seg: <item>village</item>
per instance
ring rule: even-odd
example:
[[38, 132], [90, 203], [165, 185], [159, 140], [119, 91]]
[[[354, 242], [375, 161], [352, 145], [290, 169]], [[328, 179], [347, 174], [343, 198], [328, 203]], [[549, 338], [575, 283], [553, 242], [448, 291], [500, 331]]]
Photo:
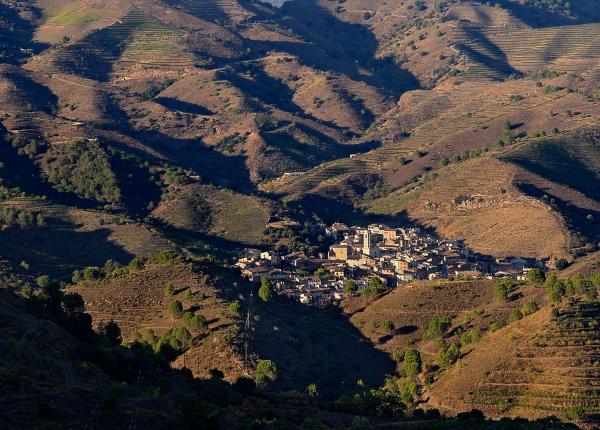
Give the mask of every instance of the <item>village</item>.
[[506, 277], [516, 280], [524, 280], [527, 272], [533, 268], [545, 269], [544, 261], [519, 258], [496, 258], [470, 251], [462, 241], [437, 238], [416, 227], [392, 228], [384, 225], [374, 224], [364, 227], [350, 227], [341, 223], [335, 223], [323, 230], [333, 243], [326, 256], [310, 257], [300, 251], [281, 256], [277, 252], [246, 248], [235, 264], [241, 271], [241, 275], [253, 282], [259, 282], [266, 278], [276, 294], [283, 295], [307, 305], [322, 307], [353, 294], [363, 292], [379, 292], [415, 280], [460, 279]]

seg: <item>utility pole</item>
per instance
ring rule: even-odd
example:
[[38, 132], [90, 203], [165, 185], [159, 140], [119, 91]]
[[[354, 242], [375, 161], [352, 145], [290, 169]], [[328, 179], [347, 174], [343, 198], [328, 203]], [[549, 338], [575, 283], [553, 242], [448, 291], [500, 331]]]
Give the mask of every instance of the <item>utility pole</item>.
[[248, 351], [249, 349], [249, 341], [251, 334], [251, 328], [253, 300], [253, 292], [251, 289], [250, 294], [250, 298], [249, 305], [247, 309], [247, 312], [245, 325], [244, 346], [244, 361], [247, 366], [249, 363]]

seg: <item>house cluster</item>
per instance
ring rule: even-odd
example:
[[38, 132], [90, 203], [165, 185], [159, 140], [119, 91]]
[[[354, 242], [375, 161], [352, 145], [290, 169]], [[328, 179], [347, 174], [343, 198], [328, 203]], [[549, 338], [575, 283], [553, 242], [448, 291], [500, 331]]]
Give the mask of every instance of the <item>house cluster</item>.
[[462, 241], [438, 239], [418, 228], [392, 228], [384, 225], [374, 224], [364, 227], [352, 227], [339, 223], [325, 228], [325, 233], [335, 244], [330, 246], [328, 254], [313, 258], [301, 253], [279, 255], [275, 252], [246, 249], [236, 264], [241, 270], [243, 276], [255, 282], [267, 277], [277, 293], [290, 297], [309, 305], [324, 306], [345, 296], [344, 288], [346, 281], [352, 280], [358, 291], [367, 288], [372, 278], [378, 278], [381, 284], [390, 289], [404, 282], [427, 279], [431, 280], [455, 277], [508, 277], [519, 280], [524, 278], [527, 271], [535, 267], [544, 267], [541, 261], [518, 258], [496, 258], [475, 253], [469, 250]]

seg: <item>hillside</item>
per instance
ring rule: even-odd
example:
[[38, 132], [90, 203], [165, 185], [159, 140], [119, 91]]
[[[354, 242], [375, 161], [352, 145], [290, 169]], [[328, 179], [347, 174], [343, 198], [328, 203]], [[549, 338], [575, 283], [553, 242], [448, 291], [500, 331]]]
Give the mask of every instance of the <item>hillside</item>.
[[[7, 357], [0, 369], [0, 386], [5, 404], [0, 420], [12, 428], [131, 428], [282, 429], [575, 428], [549, 416], [587, 428], [597, 425], [597, 313], [600, 230], [600, 2], [596, 0], [408, 1], [352, 0], [6, 0], [0, 3], [0, 284], [1, 349]], [[348, 293], [323, 310], [261, 291], [234, 265], [242, 252], [304, 253], [317, 267], [292, 268], [305, 278], [333, 276], [318, 269], [335, 239], [325, 228], [335, 222], [417, 227], [440, 240], [459, 240], [487, 260], [532, 257], [558, 273], [544, 280], [461, 278], [403, 282], [395, 289]], [[351, 275], [371, 281], [360, 269]]]

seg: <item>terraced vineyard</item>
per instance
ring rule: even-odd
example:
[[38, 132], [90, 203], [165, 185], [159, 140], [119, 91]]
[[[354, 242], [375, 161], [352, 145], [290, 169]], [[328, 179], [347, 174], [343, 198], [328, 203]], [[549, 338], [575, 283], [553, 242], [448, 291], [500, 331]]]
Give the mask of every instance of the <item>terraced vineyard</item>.
[[527, 73], [546, 68], [569, 72], [576, 72], [597, 66], [600, 53], [600, 24], [595, 24], [553, 27], [537, 29], [515, 29], [491, 27], [480, 31], [464, 27], [459, 28], [454, 41], [455, 47], [467, 57], [471, 65], [464, 75], [470, 78], [501, 79], [513, 72]]
[[113, 64], [120, 60], [127, 62], [158, 66], [179, 67], [193, 64], [193, 56], [184, 49], [179, 43], [184, 33], [146, 16], [141, 12], [135, 9], [131, 9], [116, 23], [108, 27], [93, 32], [77, 43], [64, 47], [57, 55], [54, 62], [60, 70], [93, 79], [106, 80], [113, 69]]
[[467, 398], [467, 403], [473, 407], [486, 409], [491, 406], [497, 408], [499, 412], [523, 413], [523, 411], [554, 411], [558, 413], [577, 411], [587, 413], [597, 412], [600, 408], [600, 334], [598, 328], [600, 309], [600, 302], [579, 302], [561, 310], [553, 317], [551, 322], [532, 339], [526, 343], [522, 342], [517, 345], [515, 354], [509, 362], [489, 373], [485, 381]]
[[175, 0], [172, 2], [173, 6], [204, 20], [214, 22], [223, 22], [238, 21], [249, 16], [248, 11], [241, 7], [237, 0], [204, 0], [200, 1], [194, 0]]

